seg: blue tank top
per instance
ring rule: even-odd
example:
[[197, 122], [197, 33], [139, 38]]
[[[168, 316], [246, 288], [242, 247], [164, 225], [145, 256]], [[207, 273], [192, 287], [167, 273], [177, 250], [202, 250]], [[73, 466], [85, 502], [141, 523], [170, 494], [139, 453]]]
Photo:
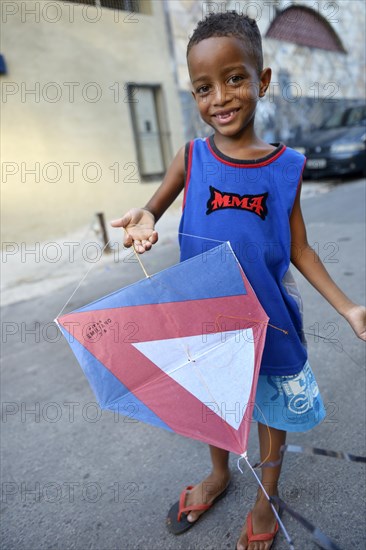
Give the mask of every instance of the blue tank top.
[[289, 268], [291, 239], [289, 220], [304, 166], [305, 156], [279, 143], [268, 156], [252, 161], [229, 158], [216, 148], [212, 134], [209, 138], [198, 138], [186, 145], [187, 170], [182, 213], [179, 229], [179, 239], [182, 261], [209, 250], [222, 242], [229, 241], [244, 271], [258, 298], [270, 319], [268, 328], [260, 373], [272, 375], [289, 375], [299, 373], [307, 359], [307, 353], [302, 334], [302, 320], [298, 304], [285, 288], [283, 280]]

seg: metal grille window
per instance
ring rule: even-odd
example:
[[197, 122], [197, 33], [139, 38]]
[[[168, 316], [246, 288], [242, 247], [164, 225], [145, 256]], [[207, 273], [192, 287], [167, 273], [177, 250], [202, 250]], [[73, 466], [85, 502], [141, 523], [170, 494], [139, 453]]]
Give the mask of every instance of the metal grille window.
[[291, 6], [278, 13], [272, 22], [265, 36], [269, 38], [290, 42], [300, 45], [337, 52], [346, 53], [341, 41], [337, 34], [329, 22], [317, 12], [310, 7], [302, 6]]
[[161, 107], [162, 95], [161, 86], [156, 86], [129, 84], [127, 88], [137, 153], [139, 169], [140, 174], [146, 181], [155, 179], [164, 175], [167, 163], [166, 160], [170, 153], [170, 149], [169, 132], [165, 131], [166, 121]]
[[132, 11], [136, 13], [140, 12], [139, 0], [66, 0], [66, 1], [75, 3], [82, 4], [92, 5], [98, 7], [114, 9], [115, 10]]

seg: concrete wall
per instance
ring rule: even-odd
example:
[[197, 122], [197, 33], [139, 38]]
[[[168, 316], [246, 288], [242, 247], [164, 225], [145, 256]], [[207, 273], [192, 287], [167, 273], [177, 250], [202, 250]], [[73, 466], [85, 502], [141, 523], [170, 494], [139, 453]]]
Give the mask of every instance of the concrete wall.
[[[256, 19], [263, 38], [264, 65], [272, 67], [272, 85], [266, 99], [261, 101], [258, 108], [257, 121], [260, 130], [271, 139], [280, 139], [285, 140], [292, 134], [292, 128], [306, 128], [309, 124], [318, 122], [320, 118], [336, 107], [337, 103], [346, 104], [357, 102], [365, 99], [366, 90], [365, 73], [365, 13], [366, 4], [361, 0], [343, 0], [334, 2], [306, 0], [234, 0], [225, 2], [217, 1], [203, 2], [196, 0], [169, 0], [170, 12], [178, 74], [184, 115], [186, 138], [190, 139], [196, 135], [204, 135], [211, 130], [205, 125], [197, 123], [196, 107], [190, 95], [190, 85], [186, 62], [186, 48], [189, 37], [198, 21], [208, 13], [234, 9]], [[315, 10], [330, 24], [341, 39], [346, 50], [346, 54], [301, 46], [264, 37], [276, 13], [276, 9], [283, 9], [292, 5], [301, 5]], [[281, 73], [284, 69], [287, 73], [286, 77], [291, 86], [284, 86]]]
[[144, 204], [162, 181], [142, 182], [139, 174], [130, 111], [125, 88], [127, 81], [142, 84], [160, 84], [163, 90], [162, 101], [164, 106], [165, 130], [170, 133], [170, 159], [184, 142], [179, 97], [174, 81], [169, 55], [163, 5], [160, 1], [144, 1], [144, 13], [129, 14], [125, 12], [63, 2], [28, 2], [2, 2], [2, 53], [7, 61], [8, 73], [0, 76], [2, 97], [1, 144], [2, 176], [2, 240], [20, 242], [51, 239], [88, 226], [95, 211], [104, 211], [108, 220], [117, 217], [130, 207]]

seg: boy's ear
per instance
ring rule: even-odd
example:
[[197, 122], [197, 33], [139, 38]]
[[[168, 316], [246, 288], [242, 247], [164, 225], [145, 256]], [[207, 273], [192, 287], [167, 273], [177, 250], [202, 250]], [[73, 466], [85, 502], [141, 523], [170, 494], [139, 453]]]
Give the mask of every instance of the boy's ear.
[[268, 68], [263, 69], [260, 75], [259, 98], [260, 97], [264, 97], [269, 86], [271, 81], [272, 70], [268, 66]]

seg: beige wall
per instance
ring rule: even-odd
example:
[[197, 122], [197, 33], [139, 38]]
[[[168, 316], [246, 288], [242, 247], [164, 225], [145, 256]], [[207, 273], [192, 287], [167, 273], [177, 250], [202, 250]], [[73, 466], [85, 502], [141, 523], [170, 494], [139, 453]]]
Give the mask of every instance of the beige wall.
[[[2, 241], [29, 242], [56, 238], [89, 225], [95, 211], [104, 211], [108, 220], [117, 217], [133, 205], [143, 205], [161, 182], [145, 183], [140, 181], [129, 106], [126, 100], [124, 84], [130, 82], [162, 85], [166, 119], [171, 135], [171, 157], [184, 142], [178, 94], [174, 84], [166, 34], [162, 1], [150, 2], [151, 15], [144, 13], [132, 14], [62, 2], [28, 2], [6, 3], [18, 9], [17, 13], [2, 12], [2, 52], [7, 62], [8, 74], [0, 77], [2, 95], [1, 112], [2, 210]], [[34, 168], [38, 162], [39, 182], [27, 170]], [[70, 163], [76, 163], [72, 179]], [[25, 92], [37, 88], [36, 96]], [[29, 13], [36, 8], [36, 16]], [[94, 102], [97, 93], [100, 97]]]

